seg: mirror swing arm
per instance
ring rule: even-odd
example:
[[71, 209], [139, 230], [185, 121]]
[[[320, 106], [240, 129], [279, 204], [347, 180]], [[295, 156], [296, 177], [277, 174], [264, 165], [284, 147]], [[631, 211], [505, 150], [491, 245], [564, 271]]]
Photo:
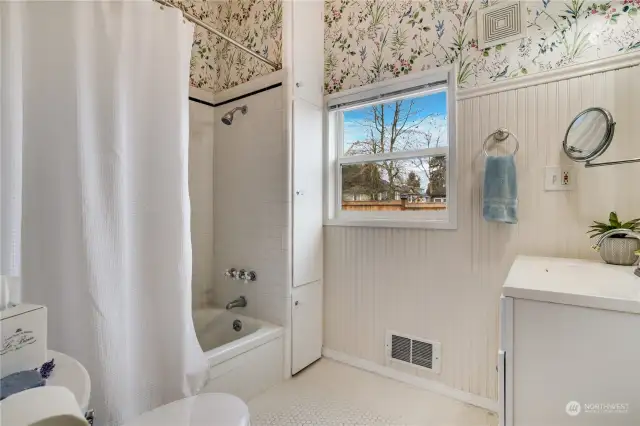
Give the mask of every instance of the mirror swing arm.
[[598, 163], [593, 163], [590, 161], [586, 161], [585, 166], [587, 168], [588, 168], [613, 165], [624, 164], [640, 162], [640, 157], [638, 158], [634, 158], [630, 159], [613, 161]]
[[[563, 142], [563, 148], [566, 155], [572, 160], [578, 162], [584, 162], [587, 168], [633, 163], [640, 162], [640, 158], [594, 163], [592, 161], [604, 153], [608, 148], [612, 141], [616, 125], [610, 112], [604, 108], [593, 107], [585, 110], [576, 116], [569, 126], [565, 135]], [[601, 115], [601, 120], [607, 120], [602, 124], [606, 127], [603, 135], [596, 148], [591, 151], [585, 151], [569, 144], [569, 140], [570, 134], [574, 126], [581, 126], [590, 114], [597, 114]]]

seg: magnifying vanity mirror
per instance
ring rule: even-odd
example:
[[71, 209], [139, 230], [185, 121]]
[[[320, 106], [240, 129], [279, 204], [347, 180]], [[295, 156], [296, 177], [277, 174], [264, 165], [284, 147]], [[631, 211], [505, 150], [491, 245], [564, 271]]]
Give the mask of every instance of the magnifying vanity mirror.
[[572, 160], [578, 162], [584, 162], [586, 167], [591, 167], [640, 162], [640, 158], [608, 162], [594, 163], [591, 161], [597, 158], [605, 152], [611, 144], [614, 134], [616, 125], [610, 112], [605, 109], [595, 107], [584, 110], [576, 116], [567, 129], [563, 143], [563, 148], [566, 155]]

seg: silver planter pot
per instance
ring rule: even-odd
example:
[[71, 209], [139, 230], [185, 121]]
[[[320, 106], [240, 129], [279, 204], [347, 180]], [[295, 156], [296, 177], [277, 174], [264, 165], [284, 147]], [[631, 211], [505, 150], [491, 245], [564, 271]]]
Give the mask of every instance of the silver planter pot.
[[600, 250], [601, 258], [607, 263], [617, 265], [630, 266], [635, 264], [639, 256], [634, 254], [634, 251], [640, 249], [640, 240], [633, 238], [615, 238], [609, 237], [604, 240]]

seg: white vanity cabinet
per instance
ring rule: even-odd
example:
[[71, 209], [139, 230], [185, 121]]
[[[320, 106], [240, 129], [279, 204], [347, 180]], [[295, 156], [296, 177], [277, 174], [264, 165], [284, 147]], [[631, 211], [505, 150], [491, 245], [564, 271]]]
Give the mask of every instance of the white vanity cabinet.
[[294, 0], [283, 3], [283, 35], [284, 66], [288, 73], [288, 104], [290, 109], [291, 173], [291, 274], [291, 325], [290, 332], [291, 360], [291, 375], [296, 373], [321, 357], [322, 337], [323, 209], [323, 128], [324, 18], [324, 2], [320, 0]]
[[627, 426], [640, 424], [640, 278], [634, 275], [633, 268], [616, 266], [581, 260], [527, 257], [516, 258], [504, 285], [501, 301], [501, 339], [499, 356], [500, 426]]

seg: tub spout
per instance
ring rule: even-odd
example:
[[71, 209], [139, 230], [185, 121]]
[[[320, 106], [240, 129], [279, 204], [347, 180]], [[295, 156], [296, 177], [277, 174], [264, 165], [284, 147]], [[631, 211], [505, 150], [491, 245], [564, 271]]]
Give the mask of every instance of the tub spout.
[[245, 297], [244, 296], [240, 296], [240, 297], [230, 302], [226, 305], [226, 309], [228, 310], [232, 309], [236, 307], [246, 307], [247, 305], [247, 301]]

